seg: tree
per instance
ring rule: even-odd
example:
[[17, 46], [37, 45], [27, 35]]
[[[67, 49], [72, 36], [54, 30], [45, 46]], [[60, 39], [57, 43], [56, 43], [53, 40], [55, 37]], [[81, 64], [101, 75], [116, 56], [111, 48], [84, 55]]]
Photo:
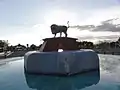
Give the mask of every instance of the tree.
[[120, 42], [120, 38], [119, 36], [118, 42]]
[[0, 49], [1, 47], [2, 51], [7, 52], [9, 43], [8, 44], [8, 40], [0, 40]]
[[79, 50], [81, 48], [85, 48], [92, 49], [94, 46], [93, 42], [84, 41], [82, 42], [77, 42]]
[[8, 40], [7, 41], [5, 40], [0, 40], [0, 47], [4, 48], [2, 47], [7, 46], [9, 45]]
[[99, 42], [101, 43], [97, 44], [98, 47], [104, 49], [108, 49], [110, 45], [110, 43], [106, 41], [102, 41], [104, 42]]
[[36, 50], [37, 48], [37, 46], [33, 44], [30, 46], [30, 50]]
[[8, 46], [8, 50], [13, 52], [14, 50], [15, 52], [15, 47], [11, 45], [12, 46]]

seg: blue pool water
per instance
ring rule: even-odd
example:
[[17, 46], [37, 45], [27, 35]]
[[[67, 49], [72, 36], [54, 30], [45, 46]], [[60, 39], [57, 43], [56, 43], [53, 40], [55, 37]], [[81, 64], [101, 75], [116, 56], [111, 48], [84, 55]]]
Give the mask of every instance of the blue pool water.
[[0, 90], [120, 90], [120, 56], [106, 55], [99, 55], [100, 61], [100, 73], [99, 71], [95, 71], [87, 73], [81, 74], [75, 76], [67, 77], [47, 76], [41, 75], [42, 76], [36, 75], [29, 75], [24, 72], [24, 64], [23, 57], [7, 59], [3, 60], [0, 60]]

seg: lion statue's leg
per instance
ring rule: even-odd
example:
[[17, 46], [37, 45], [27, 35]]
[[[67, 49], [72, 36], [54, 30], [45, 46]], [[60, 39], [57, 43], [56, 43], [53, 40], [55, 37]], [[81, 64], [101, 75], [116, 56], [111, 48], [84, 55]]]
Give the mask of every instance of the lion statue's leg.
[[56, 32], [54, 35], [54, 39], [56, 36]]
[[62, 36], [62, 32], [60, 32], [60, 38]]
[[67, 36], [67, 32], [64, 32], [65, 36], [66, 38]]

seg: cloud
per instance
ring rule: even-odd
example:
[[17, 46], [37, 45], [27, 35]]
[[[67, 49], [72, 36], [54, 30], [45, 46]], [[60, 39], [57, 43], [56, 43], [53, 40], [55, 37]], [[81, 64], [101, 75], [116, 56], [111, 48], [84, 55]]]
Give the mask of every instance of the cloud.
[[116, 23], [119, 22], [120, 22], [120, 19], [118, 18], [115, 18], [107, 20], [101, 22], [101, 25], [96, 25], [98, 26], [92, 25], [85, 25], [79, 26], [81, 25], [71, 26], [71, 28], [75, 28], [81, 30], [90, 30], [96, 32], [101, 31], [99, 32], [104, 31], [102, 32], [106, 31], [115, 32], [120, 32], [120, 24]]
[[112, 23], [117, 20], [119, 20], [119, 18], [111, 18], [113, 19], [109, 19], [102, 22], [103, 23], [111, 23], [112, 21]]
[[99, 25], [94, 29], [91, 31], [105, 31], [116, 32], [120, 32], [120, 28], [119, 24], [113, 24], [114, 21], [118, 20], [118, 18], [116, 19], [110, 19], [102, 22], [101, 25]]
[[[95, 8], [91, 10], [87, 9], [89, 10], [84, 10], [82, 13], [83, 15], [84, 11], [90, 12], [85, 14], [87, 15], [87, 17], [86, 15], [87, 19], [85, 17], [85, 19], [81, 21], [85, 24], [83, 25], [90, 25], [88, 24], [92, 25], [90, 24], [95, 25], [100, 25], [100, 22], [111, 19], [116, 18], [120, 18], [120, 6], [110, 6], [112, 7], [105, 8], [101, 8], [99, 9]], [[81, 15], [80, 12], [79, 14]]]
[[93, 25], [85, 25], [79, 26], [81, 25], [75, 25], [77, 26], [72, 26], [69, 28], [76, 28], [82, 30], [86, 30], [95, 28], [95, 26]]

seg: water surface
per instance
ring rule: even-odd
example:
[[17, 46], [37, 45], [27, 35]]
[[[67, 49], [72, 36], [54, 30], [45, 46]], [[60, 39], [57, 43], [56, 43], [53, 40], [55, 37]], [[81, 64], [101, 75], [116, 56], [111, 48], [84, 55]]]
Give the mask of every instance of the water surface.
[[88, 72], [90, 73], [85, 73], [70, 77], [62, 77], [52, 76], [48, 76], [40, 75], [42, 76], [34, 75], [30, 75], [25, 73], [24, 70], [24, 62], [23, 57], [14, 58], [6, 59], [4, 61], [4, 59], [0, 61], [0, 90], [120, 90], [120, 56], [114, 55], [99, 55], [100, 61], [100, 72], [98, 71]]

